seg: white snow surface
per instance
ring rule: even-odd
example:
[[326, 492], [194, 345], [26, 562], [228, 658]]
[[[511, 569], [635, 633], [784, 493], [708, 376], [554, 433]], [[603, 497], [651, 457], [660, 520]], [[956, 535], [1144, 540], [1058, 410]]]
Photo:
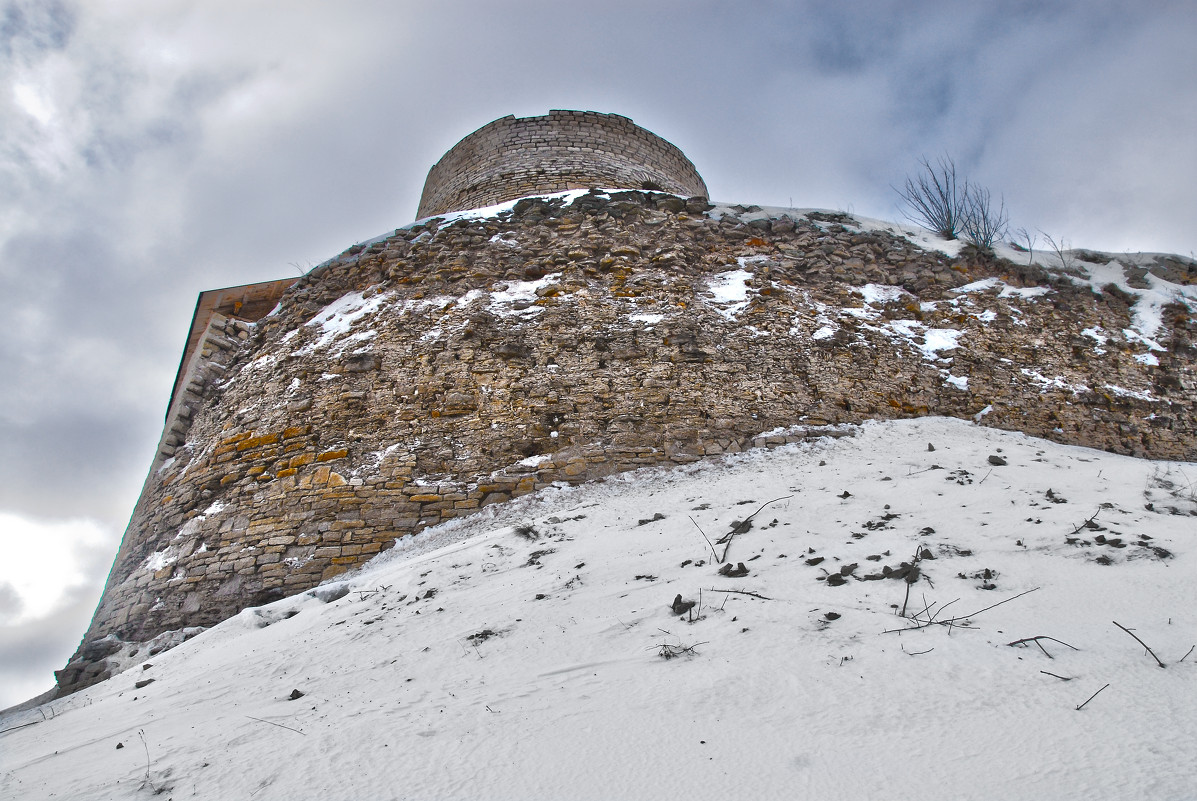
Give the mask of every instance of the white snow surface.
[[[375, 312], [385, 303], [389, 302], [389, 295], [385, 293], [377, 293], [366, 299], [360, 291], [347, 293], [328, 305], [305, 324], [311, 327], [320, 326], [320, 335], [318, 339], [297, 351], [297, 355], [302, 355], [327, 346], [336, 339], [350, 332], [358, 319]], [[372, 332], [359, 332], [348, 338], [347, 344], [374, 336]]]
[[[958, 348], [958, 339], [963, 333], [955, 329], [945, 329], [929, 328], [916, 320], [894, 320], [887, 323], [882, 330], [886, 331], [910, 341], [912, 345], [922, 352], [924, 359], [932, 361], [942, 358], [938, 352], [953, 349]], [[917, 341], [921, 335], [922, 341]]]
[[[1054, 271], [1064, 271], [1073, 282], [1087, 285], [1098, 294], [1110, 283], [1135, 298], [1132, 304], [1132, 329], [1145, 337], [1154, 337], [1162, 325], [1162, 308], [1169, 303], [1181, 303], [1191, 311], [1197, 311], [1197, 286], [1174, 284], [1150, 273], [1143, 277], [1149, 288], [1131, 287], [1127, 274], [1127, 265], [1151, 266], [1157, 258], [1169, 255], [1153, 253], [1119, 254], [1116, 259], [1109, 254], [1096, 254], [1110, 260], [1098, 263], [1084, 261], [1079, 257], [1089, 251], [1065, 250], [1062, 255], [1039, 246], [1031, 255], [1006, 242], [998, 242], [993, 247], [995, 255], [1016, 263], [1033, 262]], [[915, 246], [951, 257], [957, 257], [968, 243], [960, 239], [946, 240], [935, 233], [908, 222], [900, 223], [847, 214], [841, 222], [814, 221], [821, 227], [839, 226], [853, 232], [886, 232], [905, 239]], [[825, 216], [844, 213], [812, 208], [748, 207], [716, 202], [709, 215], [716, 218], [732, 216], [746, 223], [761, 219], [797, 218], [813, 213]], [[1015, 287], [996, 279], [985, 279], [956, 291], [978, 291], [1000, 285], [1000, 296], [1031, 300], [1051, 292], [1049, 287]]]
[[628, 315], [628, 320], [635, 322], [642, 322], [650, 326], [660, 323], [666, 315], [658, 313], [634, 313]]
[[[1051, 270], [1065, 273], [1070, 281], [1087, 285], [1098, 294], [1111, 283], [1133, 297], [1131, 330], [1147, 340], [1155, 336], [1162, 325], [1162, 308], [1169, 303], [1181, 303], [1191, 311], [1197, 311], [1197, 286], [1173, 284], [1149, 272], [1143, 277], [1149, 288], [1131, 287], [1127, 274], [1128, 266], [1152, 266], [1156, 260], [1169, 254], [1144, 253], [1130, 254], [1096, 254], [1110, 259], [1104, 263], [1084, 262], [1079, 256], [1091, 257], [1090, 251], [1065, 250], [1060, 254], [1038, 246], [1030, 255], [1007, 242], [998, 242], [993, 247], [995, 255], [1016, 263], [1033, 262]], [[926, 251], [939, 252], [950, 258], [958, 256], [967, 243], [962, 240], [949, 240], [909, 222], [895, 222], [815, 208], [762, 207], [716, 202], [708, 213], [711, 218], [733, 217], [746, 224], [756, 220], [808, 217], [821, 228], [841, 227], [853, 232], [883, 232], [897, 236]], [[719, 274], [707, 285], [714, 295], [717, 312], [734, 321], [749, 302], [751, 273], [746, 269], [764, 256], [738, 258], [740, 270]], [[1048, 287], [1017, 287], [993, 277], [953, 290], [963, 294], [999, 287], [999, 297], [1032, 301], [1053, 291]], [[522, 198], [490, 206], [438, 215], [442, 227], [461, 219], [472, 220], [492, 218], [512, 210]], [[553, 193], [534, 194], [527, 196], [563, 200], [567, 206], [590, 190], [577, 189]], [[506, 309], [501, 305], [515, 300], [495, 297], [500, 314], [530, 317], [540, 312], [540, 308]], [[385, 241], [402, 229], [394, 229], [357, 244], [363, 248]], [[869, 297], [874, 284], [863, 288], [866, 306], [898, 298]], [[304, 350], [327, 344], [340, 333], [326, 328], [320, 342]], [[517, 246], [500, 235], [490, 241]], [[605, 195], [631, 190], [603, 189], [598, 192]], [[841, 222], [829, 222], [818, 217], [840, 216]], [[341, 256], [332, 258], [313, 269], [323, 269]], [[433, 218], [423, 218], [403, 227], [410, 228]], [[425, 230], [419, 238], [431, 238], [434, 234]], [[734, 274], [743, 271], [747, 278]], [[1014, 324], [1026, 324], [1016, 318]]]
[[150, 572], [155, 572], [177, 561], [178, 555], [174, 548], [169, 547], [162, 551], [152, 552], [144, 561], [140, 569]]
[[1060, 376], [1046, 377], [1040, 371], [1028, 368], [1020, 368], [1020, 373], [1030, 379], [1044, 388], [1048, 388], [1066, 390], [1073, 394], [1077, 394], [1090, 391], [1090, 388], [1082, 384], [1072, 384], [1067, 382]]
[[[491, 305], [495, 312], [502, 316], [535, 316], [544, 310], [540, 307], [526, 305], [534, 302], [537, 298], [537, 290], [550, 285], [556, 280], [556, 276], [548, 275], [536, 280], [508, 282], [504, 290], [497, 290], [490, 293]], [[518, 309], [512, 304], [520, 304]]]
[[[433, 219], [441, 219], [440, 225], [445, 226], [460, 219], [481, 219], [494, 217], [501, 213], [513, 210], [516, 204], [526, 198], [520, 198], [485, 207], [473, 209], [450, 212], [419, 219], [411, 224], [412, 226]], [[537, 193], [526, 197], [536, 197], [548, 200], [553, 199], [563, 199], [566, 206], [572, 204], [577, 198], [589, 194], [591, 190], [587, 189], [575, 189], [551, 193]], [[612, 189], [598, 189], [596, 194], [605, 195], [630, 190]], [[385, 239], [389, 234], [374, 239], [366, 244]]]
[[861, 295], [865, 303], [871, 305], [879, 303], [883, 304], [899, 300], [905, 297], [910, 297], [909, 293], [900, 287], [869, 283], [859, 287], [854, 287], [852, 291]]
[[[1056, 799], [1192, 798], [1197, 781], [1197, 659], [1184, 653], [1197, 641], [1196, 464], [1151, 462], [1038, 440], [957, 420], [926, 419], [864, 425], [854, 437], [755, 451], [670, 470], [651, 468], [576, 488], [555, 487], [428, 530], [333, 585], [243, 613], [99, 685], [33, 709], [0, 715], [0, 796], [25, 799], [249, 798], [253, 799], [788, 799], [793, 798]], [[755, 512], [750, 529], [731, 540], [727, 560], [749, 570], [738, 579], [717, 575], [705, 536], [715, 541]], [[918, 583], [861, 578], [909, 559], [926, 549]], [[1113, 620], [1133, 630], [1167, 665], [1163, 669]], [[698, 604], [680, 619], [669, 607], [676, 595]], [[841, 587], [817, 579], [849, 572]]]
[[995, 276], [970, 283], [960, 287], [949, 290], [955, 293], [965, 294], [984, 291], [992, 288], [1001, 287], [998, 296], [1003, 298], [1018, 297], [1026, 299], [1039, 297], [1052, 291], [1047, 287], [1018, 287], [1009, 285]]
[[750, 283], [754, 275], [744, 268], [746, 259], [740, 259], [740, 269], [727, 271], [714, 275], [707, 283], [707, 288], [712, 296], [712, 303], [719, 314], [730, 320], [735, 320], [749, 303]]
[[949, 373], [945, 377], [945, 383], [955, 387], [962, 391], [967, 391], [968, 387], [968, 376], [956, 376]]
[[817, 340], [826, 339], [835, 335], [836, 328], [824, 325], [812, 334], [812, 339]]

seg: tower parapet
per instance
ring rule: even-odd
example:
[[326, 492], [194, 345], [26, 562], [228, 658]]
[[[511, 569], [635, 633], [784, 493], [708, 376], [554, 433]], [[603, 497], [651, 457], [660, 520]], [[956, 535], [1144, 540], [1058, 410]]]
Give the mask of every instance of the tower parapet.
[[619, 115], [586, 111], [552, 110], [546, 116], [519, 118], [509, 115], [489, 123], [461, 140], [432, 167], [426, 180], [417, 216], [423, 218], [454, 211], [482, 207], [536, 194], [592, 187], [655, 190], [690, 196], [707, 196], [707, 187], [689, 159], [677, 147]]

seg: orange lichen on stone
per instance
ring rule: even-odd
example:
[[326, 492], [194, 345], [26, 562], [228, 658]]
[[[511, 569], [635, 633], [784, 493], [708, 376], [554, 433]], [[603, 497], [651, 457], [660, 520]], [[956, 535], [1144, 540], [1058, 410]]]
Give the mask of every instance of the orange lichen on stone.
[[330, 461], [348, 457], [348, 449], [340, 449], [323, 452], [316, 456], [316, 460], [322, 462]]
[[349, 568], [349, 564], [357, 560], [352, 560], [347, 564], [343, 563], [333, 564], [326, 568], [324, 570], [321, 575], [323, 581], [346, 572]]
[[256, 437], [251, 437], [236, 444], [237, 451], [243, 451], [263, 445], [278, 443], [280, 436], [277, 432], [273, 434], [267, 434]]
[[308, 452], [291, 457], [288, 462], [288, 466], [291, 468], [297, 468], [311, 463], [315, 461], [317, 457], [314, 453]]

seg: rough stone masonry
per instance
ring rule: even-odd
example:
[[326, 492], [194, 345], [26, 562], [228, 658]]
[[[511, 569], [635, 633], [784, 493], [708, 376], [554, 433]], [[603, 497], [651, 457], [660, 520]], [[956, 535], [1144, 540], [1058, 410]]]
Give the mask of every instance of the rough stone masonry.
[[[1014, 263], [966, 249], [956, 257], [920, 244], [901, 227], [866, 223], [843, 214], [716, 206], [700, 197], [632, 190], [525, 199], [492, 216], [449, 215], [411, 225], [367, 246], [354, 246], [293, 284], [274, 313], [251, 325], [221, 318], [210, 325], [188, 412], [169, 422], [179, 443], [155, 459], [94, 618], [76, 656], [57, 676], [65, 693], [107, 677], [106, 655], [170, 632], [212, 625], [246, 608], [309, 589], [431, 525], [560, 482], [577, 483], [650, 465], [674, 464], [816, 436], [832, 424], [925, 415], [950, 415], [1062, 442], [1153, 458], [1196, 459], [1193, 293], [1197, 264], [1173, 257], [1115, 258], [1080, 252], [1066, 270]], [[1098, 266], [1127, 277], [1122, 287], [1090, 281]], [[1149, 291], [1174, 287], [1173, 300], [1149, 306]]]
[[677, 147], [619, 115], [582, 111], [554, 110], [542, 117], [517, 118], [510, 115], [491, 122], [458, 142], [429, 172], [416, 216], [423, 218], [456, 210], [478, 208], [535, 194], [590, 187], [661, 190], [685, 196], [707, 196], [707, 187], [693, 165]]

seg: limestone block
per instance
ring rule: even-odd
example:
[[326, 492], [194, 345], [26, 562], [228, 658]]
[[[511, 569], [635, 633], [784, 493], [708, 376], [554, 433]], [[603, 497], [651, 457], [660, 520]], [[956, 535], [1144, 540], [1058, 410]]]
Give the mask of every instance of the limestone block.
[[328, 580], [344, 573], [349, 569], [349, 564], [331, 564], [321, 572], [321, 581], [328, 581]]

